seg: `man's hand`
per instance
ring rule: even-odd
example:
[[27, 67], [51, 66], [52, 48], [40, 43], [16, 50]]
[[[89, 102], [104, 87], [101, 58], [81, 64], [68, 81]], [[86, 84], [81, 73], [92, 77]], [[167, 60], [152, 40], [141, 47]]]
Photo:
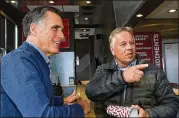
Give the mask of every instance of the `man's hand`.
[[142, 70], [146, 68], [147, 66], [148, 68], [148, 64], [141, 64], [139, 65], [138, 65], [130, 67], [127, 69], [123, 71], [123, 77], [124, 81], [128, 83], [137, 82], [141, 80], [144, 75], [144, 72]]
[[149, 112], [147, 112], [139, 106], [137, 105], [132, 105], [132, 107], [136, 108], [139, 112], [139, 113], [138, 117], [141, 118], [142, 117], [147, 118], [145, 117], [150, 117], [148, 113]]
[[91, 109], [90, 106], [91, 102], [88, 100], [80, 100], [76, 103], [80, 104], [84, 112], [84, 114], [85, 114], [89, 113]]
[[64, 104], [68, 104], [76, 101], [81, 98], [80, 97], [77, 93], [76, 95], [76, 90], [74, 90], [73, 93], [65, 98], [64, 99]]

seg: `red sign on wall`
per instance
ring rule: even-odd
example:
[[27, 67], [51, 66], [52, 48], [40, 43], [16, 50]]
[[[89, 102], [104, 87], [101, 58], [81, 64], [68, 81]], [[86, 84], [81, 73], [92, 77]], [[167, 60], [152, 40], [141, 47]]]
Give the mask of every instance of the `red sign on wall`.
[[162, 59], [161, 52], [162, 54], [161, 45], [161, 37], [160, 33], [154, 32], [135, 32], [134, 34], [136, 42], [136, 50], [137, 54], [138, 54], [143, 58], [145, 58], [149, 63], [153, 63], [155, 65], [160, 66], [158, 67], [162, 68]]
[[63, 32], [65, 37], [65, 41], [60, 44], [60, 48], [70, 48], [70, 38], [69, 29], [70, 31], [69, 26], [69, 19], [62, 19], [63, 21], [64, 28]]

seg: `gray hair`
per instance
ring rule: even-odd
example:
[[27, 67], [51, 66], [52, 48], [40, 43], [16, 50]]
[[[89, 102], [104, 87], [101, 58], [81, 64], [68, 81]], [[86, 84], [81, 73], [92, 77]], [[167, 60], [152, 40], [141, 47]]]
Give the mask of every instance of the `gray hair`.
[[61, 15], [59, 10], [53, 7], [47, 6], [39, 6], [41, 7], [37, 7], [27, 13], [23, 19], [22, 23], [24, 35], [26, 38], [30, 33], [30, 25], [33, 23], [39, 23], [39, 21], [42, 21], [44, 17], [46, 12], [49, 11], [55, 13], [60, 16]]
[[133, 31], [134, 30], [130, 27], [122, 27], [114, 29], [114, 30], [110, 33], [109, 40], [110, 47], [112, 47], [114, 43], [114, 39], [115, 35], [123, 31], [127, 31], [128, 32], [133, 36], [134, 36]]

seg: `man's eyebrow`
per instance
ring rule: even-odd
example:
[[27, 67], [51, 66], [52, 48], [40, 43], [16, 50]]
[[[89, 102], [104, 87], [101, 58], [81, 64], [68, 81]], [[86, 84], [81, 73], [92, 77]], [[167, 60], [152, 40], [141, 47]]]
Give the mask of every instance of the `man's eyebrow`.
[[126, 41], [123, 41], [119, 42], [119, 44], [124, 43], [126, 43]]
[[59, 25], [53, 25], [52, 28], [61, 28], [63, 31], [64, 28]]

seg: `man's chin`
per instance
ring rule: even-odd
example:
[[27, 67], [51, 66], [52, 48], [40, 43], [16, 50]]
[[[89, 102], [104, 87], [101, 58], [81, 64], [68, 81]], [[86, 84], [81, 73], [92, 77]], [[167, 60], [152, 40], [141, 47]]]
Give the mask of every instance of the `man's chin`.
[[60, 52], [60, 50], [55, 53], [55, 54], [59, 54]]
[[60, 52], [60, 50], [56, 51], [54, 51], [53, 54], [56, 55], [54, 54], [59, 54]]
[[131, 59], [126, 59], [126, 62], [130, 63], [135, 59], [133, 58], [129, 58]]

